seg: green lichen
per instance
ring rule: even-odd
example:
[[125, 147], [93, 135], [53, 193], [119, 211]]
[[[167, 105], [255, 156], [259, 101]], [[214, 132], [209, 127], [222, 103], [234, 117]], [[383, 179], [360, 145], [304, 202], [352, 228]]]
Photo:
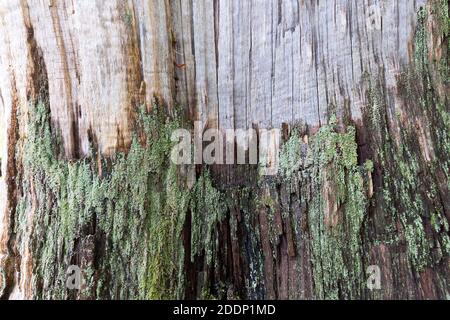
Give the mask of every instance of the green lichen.
[[441, 36], [445, 44], [447, 45], [442, 47], [443, 53], [442, 51], [443, 57], [438, 61], [437, 66], [438, 71], [442, 79], [445, 84], [450, 84], [450, 65], [449, 61], [450, 55], [450, 26], [449, 5], [447, 0], [436, 0], [432, 2], [431, 9], [431, 14], [435, 19], [435, 23], [437, 27], [435, 32]]
[[279, 158], [279, 166], [280, 174], [287, 180], [291, 179], [293, 174], [298, 171], [301, 165], [302, 157], [302, 153], [300, 139], [298, 132], [295, 130], [286, 143], [283, 144], [281, 152]]
[[[148, 115], [143, 107], [138, 110], [138, 132], [142, 133], [141, 137], [134, 136], [128, 154], [116, 154], [112, 159], [100, 159], [102, 170], [101, 177], [97, 157], [93, 156], [73, 162], [57, 158], [55, 135], [51, 130], [47, 108], [43, 103], [38, 103], [31, 107], [28, 134], [19, 153], [23, 160], [22, 192], [18, 203], [16, 231], [18, 238], [31, 238], [29, 247], [35, 257], [33, 266], [35, 295], [39, 298], [66, 298], [71, 296], [64, 286], [66, 277], [65, 273], [69, 265], [79, 265], [83, 270], [85, 285], [78, 294], [87, 297], [147, 299], [181, 298], [184, 293], [183, 285], [185, 280], [182, 272], [184, 257], [181, 235], [187, 210], [192, 211], [194, 228], [192, 241], [195, 255], [203, 249], [213, 252], [208, 246], [214, 243], [211, 237], [214, 223], [224, 218], [220, 203], [221, 195], [212, 187], [209, 175], [203, 174], [191, 192], [179, 179], [178, 169], [169, 159], [172, 143], [170, 139], [172, 131], [180, 126], [179, 120], [167, 118], [156, 103], [153, 107], [153, 111]], [[19, 249], [22, 253], [26, 250], [26, 241], [18, 241], [25, 246]], [[103, 252], [93, 253], [94, 246]]]
[[363, 176], [357, 162], [357, 148], [354, 128], [349, 126], [346, 133], [337, 133], [333, 127], [333, 121], [329, 125], [322, 127], [312, 140], [310, 158], [313, 165], [312, 174], [313, 193], [310, 201], [311, 207], [308, 213], [309, 225], [311, 232], [311, 248], [313, 260], [313, 271], [316, 296], [322, 298], [349, 298], [359, 295], [363, 280], [361, 233], [362, 223], [366, 208], [366, 202]]
[[[252, 229], [254, 216], [250, 207], [251, 195], [242, 188], [235, 189], [239, 197], [233, 196], [233, 192], [226, 195], [215, 188], [208, 170], [202, 170], [190, 191], [180, 177], [179, 168], [168, 159], [172, 148], [171, 133], [181, 125], [177, 118], [168, 118], [156, 103], [149, 115], [143, 106], [137, 110], [137, 127], [128, 152], [116, 154], [113, 158], [106, 159], [93, 153], [86, 158], [76, 161], [68, 161], [58, 157], [58, 145], [50, 124], [47, 107], [41, 102], [30, 108], [28, 135], [17, 155], [23, 158], [22, 191], [18, 205], [16, 232], [19, 239], [32, 238], [30, 249], [33, 253], [34, 293], [37, 298], [73, 298], [78, 297], [93, 298], [164, 299], [184, 297], [186, 282], [184, 271], [186, 261], [182, 236], [186, 215], [191, 217], [191, 244], [190, 259], [192, 264], [197, 257], [203, 257], [205, 264], [220, 270], [218, 244], [219, 235], [218, 226], [224, 219], [231, 205], [247, 211], [244, 220], [254, 257], [261, 257], [249, 264], [247, 288], [250, 296], [261, 297], [262, 275], [262, 257], [258, 248], [258, 232]], [[80, 266], [85, 280], [83, 288], [75, 293], [65, 289], [66, 269], [73, 264]], [[213, 297], [221, 294], [219, 288], [202, 273], [205, 278], [200, 288], [202, 297]], [[237, 236], [238, 221], [231, 217], [230, 224], [233, 236]], [[246, 210], [241, 202], [245, 193], [248, 205]], [[24, 245], [19, 251], [25, 253], [27, 242], [18, 241]]]
[[427, 36], [425, 28], [425, 25], [427, 17], [427, 11], [425, 8], [421, 8], [417, 15], [417, 25], [415, 37], [415, 65], [418, 71], [422, 72], [426, 68], [428, 64], [428, 55]]
[[369, 159], [365, 161], [364, 166], [365, 171], [369, 173], [373, 173], [374, 168], [374, 164], [372, 160]]
[[[410, 263], [414, 271], [418, 273], [441, 262], [444, 256], [448, 256], [447, 243], [448, 235], [436, 221], [441, 221], [445, 215], [444, 205], [438, 193], [448, 193], [449, 183], [449, 136], [450, 126], [448, 109], [445, 102], [448, 98], [436, 89], [440, 80], [433, 75], [436, 67], [429, 59], [428, 51], [429, 37], [426, 26], [430, 10], [424, 8], [419, 11], [415, 39], [415, 64], [398, 76], [398, 86], [401, 98], [408, 104], [408, 110], [396, 110], [397, 114], [409, 115], [407, 118], [400, 116], [390, 120], [388, 103], [384, 98], [387, 94], [382, 81], [369, 81], [368, 105], [366, 110], [367, 122], [372, 134], [371, 148], [376, 152], [376, 161], [382, 170], [382, 205], [384, 209], [386, 226], [384, 232], [377, 235], [376, 244], [397, 245], [405, 244]], [[447, 33], [439, 22], [447, 19], [438, 18], [439, 30], [445, 37]], [[417, 121], [424, 124], [423, 129], [416, 125]], [[448, 187], [443, 189], [443, 179]], [[434, 251], [440, 252], [437, 259]], [[379, 113], [382, 117], [372, 117]], [[435, 5], [430, 9], [435, 11]], [[429, 224], [435, 227], [427, 228]], [[416, 122], [410, 121], [413, 117]]]
[[212, 261], [212, 255], [216, 250], [216, 227], [218, 222], [222, 221], [228, 208], [222, 194], [212, 186], [212, 182], [208, 172], [206, 171], [200, 176], [193, 189], [192, 210], [192, 243], [191, 260], [193, 260], [195, 256], [204, 252], [206, 255], [206, 261], [209, 265]]
[[[364, 181], [366, 172], [358, 165], [355, 129], [350, 126], [343, 132], [337, 132], [337, 121], [335, 117], [331, 117], [329, 124], [324, 126], [312, 137], [309, 145], [303, 143], [303, 152], [300, 146], [300, 139], [295, 132], [282, 148], [280, 156], [280, 175], [286, 179], [301, 185], [308, 185], [309, 192], [300, 194], [303, 200], [308, 204], [308, 225], [310, 232], [310, 245], [315, 295], [318, 298], [334, 299], [360, 296], [363, 282], [362, 251], [361, 235], [367, 203]], [[370, 161], [365, 164], [370, 167]]]
[[[382, 196], [383, 202], [382, 206], [386, 215], [385, 220], [386, 227], [384, 231], [375, 242], [376, 244], [383, 243], [387, 245], [399, 245], [403, 238], [398, 236], [403, 234], [411, 263], [416, 271], [422, 270], [431, 263], [430, 255], [431, 251], [429, 238], [424, 230], [425, 208], [423, 195], [418, 191], [420, 187], [420, 173], [423, 169], [422, 165], [424, 161], [418, 149], [414, 149], [419, 143], [413, 140], [418, 137], [405, 126], [400, 125], [400, 142], [393, 140], [387, 126], [386, 118], [382, 117], [378, 122], [373, 118], [369, 119], [370, 128], [376, 132], [377, 140], [373, 142], [373, 147], [377, 149], [377, 160], [383, 171], [383, 185]], [[369, 104], [369, 109], [378, 108], [385, 113], [385, 105]], [[378, 88], [372, 91], [371, 95], [382, 95], [382, 89]]]

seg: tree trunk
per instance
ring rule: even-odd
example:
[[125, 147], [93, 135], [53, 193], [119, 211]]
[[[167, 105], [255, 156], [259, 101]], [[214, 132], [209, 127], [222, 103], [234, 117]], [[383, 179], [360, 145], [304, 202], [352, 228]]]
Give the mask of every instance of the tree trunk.
[[[450, 298], [450, 223], [449, 5], [447, 0], [373, 0], [287, 1], [130, 0], [126, 1], [11, 0], [0, 5], [0, 293], [1, 298], [124, 299], [212, 298], [285, 299], [441, 299]], [[178, 128], [193, 129], [193, 122], [200, 122], [200, 133], [208, 129], [283, 129], [277, 175], [261, 176], [259, 165], [175, 165], [170, 159], [172, 148], [171, 133]], [[71, 265], [81, 269], [82, 286], [70, 288]]]

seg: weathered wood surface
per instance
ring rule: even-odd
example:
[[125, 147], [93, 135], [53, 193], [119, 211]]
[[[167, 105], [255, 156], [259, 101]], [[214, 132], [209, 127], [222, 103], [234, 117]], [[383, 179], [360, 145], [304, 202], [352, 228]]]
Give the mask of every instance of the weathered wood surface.
[[68, 158], [88, 153], [88, 131], [98, 138], [98, 145], [105, 154], [130, 143], [130, 104], [149, 99], [156, 93], [170, 105], [176, 101], [192, 111], [194, 117], [212, 126], [246, 128], [256, 124], [260, 127], [280, 127], [281, 123], [302, 120], [314, 126], [324, 122], [331, 107], [343, 114], [343, 106], [349, 109], [353, 118], [359, 118], [364, 99], [361, 95], [360, 81], [363, 73], [374, 74], [384, 67], [388, 87], [395, 87], [395, 76], [410, 59], [410, 48], [417, 11], [424, 1], [215, 1], [40, 1], [6, 1], [1, 8], [1, 57], [3, 109], [6, 117], [15, 98], [21, 108], [27, 108], [27, 87], [37, 55], [42, 55], [49, 84], [49, 97], [54, 123], [63, 128], [63, 140]]
[[[398, 76], [414, 59], [414, 38], [419, 8], [433, 2], [424, 0], [332, 0], [328, 1], [290, 0], [213, 1], [203, 0], [131, 0], [125, 1], [7, 0], [0, 4], [0, 145], [1, 150], [0, 207], [0, 264], [7, 271], [23, 275], [14, 282], [13, 297], [30, 297], [27, 282], [31, 276], [30, 253], [26, 254], [13, 266], [9, 260], [13, 235], [11, 215], [14, 210], [17, 167], [14, 145], [26, 137], [26, 115], [29, 104], [42, 94], [42, 82], [48, 84], [48, 99], [53, 127], [59, 128], [66, 159], [75, 160], [87, 155], [92, 141], [105, 156], [128, 149], [133, 132], [135, 106], [142, 103], [150, 104], [154, 94], [170, 108], [180, 103], [192, 120], [201, 120], [205, 127], [236, 128], [281, 127], [282, 123], [304, 122], [314, 128], [327, 123], [331, 113], [363, 125], [363, 109], [368, 104], [366, 75], [383, 81], [386, 104], [393, 110], [401, 109], [405, 103], [398, 95]], [[307, 264], [309, 251], [305, 249], [298, 263], [284, 251], [292, 249], [286, 239], [293, 235], [280, 230], [279, 256], [275, 262], [265, 256], [266, 298], [308, 298], [312, 296], [310, 273]], [[443, 290], [434, 288], [436, 281], [426, 290], [415, 284], [404, 256], [402, 262], [386, 269], [390, 272], [404, 272], [409, 292], [396, 295], [390, 288], [383, 297], [441, 297]], [[244, 258], [234, 258], [233, 265], [235, 287], [245, 283]], [[389, 261], [391, 252], [383, 247], [375, 248], [371, 254]], [[290, 294], [289, 281], [292, 277], [303, 283], [294, 286], [300, 294]], [[439, 35], [429, 44], [432, 54], [443, 42]], [[301, 242], [302, 235], [296, 234], [300, 249], [308, 245]], [[427, 154], [427, 141], [423, 139], [421, 152]], [[304, 268], [300, 278], [296, 278], [295, 268]], [[263, 250], [270, 250], [270, 243], [262, 241]], [[258, 221], [263, 231], [267, 232], [264, 220]], [[434, 275], [429, 269], [422, 280]], [[231, 242], [235, 251], [240, 244], [224, 239]], [[239, 221], [240, 212], [231, 212]], [[395, 281], [391, 279], [393, 288], [399, 286]], [[191, 295], [199, 295], [193, 288]]]

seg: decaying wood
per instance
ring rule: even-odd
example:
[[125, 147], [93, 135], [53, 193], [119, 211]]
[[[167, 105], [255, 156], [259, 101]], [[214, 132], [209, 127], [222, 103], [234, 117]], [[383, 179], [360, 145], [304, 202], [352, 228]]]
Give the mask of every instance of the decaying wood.
[[[309, 128], [304, 132], [303, 145], [308, 145], [308, 135], [316, 133], [335, 114], [342, 126], [350, 123], [356, 127], [359, 165], [370, 158], [377, 164], [368, 182], [367, 193], [371, 203], [367, 233], [363, 235], [363, 264], [380, 263], [385, 285], [381, 293], [368, 292], [361, 284], [350, 290], [344, 289], [341, 298], [445, 298], [450, 290], [448, 256], [417, 274], [413, 269], [403, 240], [398, 246], [376, 243], [389, 219], [381, 207], [384, 171], [377, 162], [380, 144], [377, 135], [368, 128], [367, 105], [372, 102], [368, 94], [377, 83], [386, 109], [386, 127], [393, 141], [401, 144], [401, 126], [393, 115], [398, 113], [404, 123], [413, 123], [417, 129], [417, 154], [421, 155], [420, 166], [433, 162], [445, 153], [436, 149], [428, 119], [410, 106], [414, 104], [403, 91], [399, 79], [413, 64], [419, 9], [424, 8], [431, 13], [427, 21], [429, 60], [438, 60], [446, 56], [448, 36], [436, 31], [437, 18], [431, 9], [437, 0], [398, 0], [380, 1], [364, 0], [214, 1], [202, 0], [104, 1], [8, 0], [0, 4], [0, 156], [1, 163], [0, 192], [0, 282], [4, 298], [29, 298], [35, 296], [32, 287], [34, 253], [27, 250], [33, 241], [33, 208], [28, 215], [29, 225], [21, 244], [16, 242], [14, 225], [22, 165], [17, 151], [27, 137], [27, 123], [30, 105], [42, 98], [49, 106], [52, 126], [59, 133], [64, 160], [76, 161], [88, 155], [93, 144], [101, 156], [112, 157], [118, 152], [127, 152], [135, 134], [136, 106], [144, 104], [151, 106], [155, 95], [170, 114], [180, 104], [189, 120], [200, 120], [204, 128], [274, 128], [301, 123]], [[253, 207], [252, 200], [233, 189], [240, 172], [227, 168], [213, 169], [218, 187], [237, 202], [227, 208], [226, 218], [217, 224], [219, 253], [216, 258], [221, 267], [207, 265], [204, 252], [192, 260], [185, 258], [184, 264], [187, 280], [182, 297], [200, 297], [204, 287], [216, 293], [219, 283], [227, 287], [229, 297], [236, 295], [252, 298], [311, 298], [318, 296], [311, 261], [314, 252], [308, 222], [309, 201], [314, 197], [314, 182], [307, 180], [300, 182], [295, 193], [286, 185], [260, 187], [257, 191], [264, 197], [273, 199], [272, 216], [267, 214], [269, 205]], [[336, 186], [325, 183], [322, 190], [326, 204], [325, 226], [331, 228], [343, 223], [343, 211], [335, 197]], [[99, 236], [88, 233], [77, 238], [82, 266], [94, 264], [94, 256], [101, 252]], [[440, 193], [440, 205], [449, 222], [448, 173], [443, 169], [430, 178]], [[191, 256], [189, 213], [182, 233], [186, 256]], [[436, 93], [448, 104], [448, 86], [434, 79]], [[251, 278], [256, 267], [261, 268], [261, 279]], [[99, 297], [94, 290], [82, 298]], [[252, 174], [242, 180], [252, 180]]]

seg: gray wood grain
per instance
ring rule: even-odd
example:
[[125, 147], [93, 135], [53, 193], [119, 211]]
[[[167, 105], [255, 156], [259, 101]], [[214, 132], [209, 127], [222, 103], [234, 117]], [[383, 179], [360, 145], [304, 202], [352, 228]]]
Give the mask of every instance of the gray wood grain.
[[182, 0], [77, 1], [11, 0], [0, 4], [1, 27], [0, 36], [2, 43], [0, 73], [3, 80], [0, 86], [3, 97], [2, 106], [5, 116], [10, 108], [13, 87], [17, 88], [17, 97], [22, 110], [27, 108], [27, 82], [32, 66], [26, 35], [30, 26], [34, 31], [34, 38], [43, 55], [49, 80], [49, 97], [53, 119], [62, 130], [67, 156], [87, 154], [88, 148], [88, 131], [96, 135], [102, 153], [109, 154], [130, 143], [130, 122], [135, 96], [143, 93], [148, 103], [155, 94], [171, 106], [178, 102], [189, 110], [192, 118], [203, 122], [204, 126], [225, 128], [278, 127], [284, 122], [303, 121], [315, 127], [325, 122], [330, 111], [342, 115], [346, 106], [355, 120], [360, 116], [364, 98], [361, 94], [361, 78], [364, 73], [375, 74], [383, 68], [388, 87], [395, 87], [395, 75], [410, 59], [409, 47], [414, 29], [417, 9], [427, 1], [393, 0], [380, 1], [332, 0], [325, 1], [273, 0], [230, 1]]

